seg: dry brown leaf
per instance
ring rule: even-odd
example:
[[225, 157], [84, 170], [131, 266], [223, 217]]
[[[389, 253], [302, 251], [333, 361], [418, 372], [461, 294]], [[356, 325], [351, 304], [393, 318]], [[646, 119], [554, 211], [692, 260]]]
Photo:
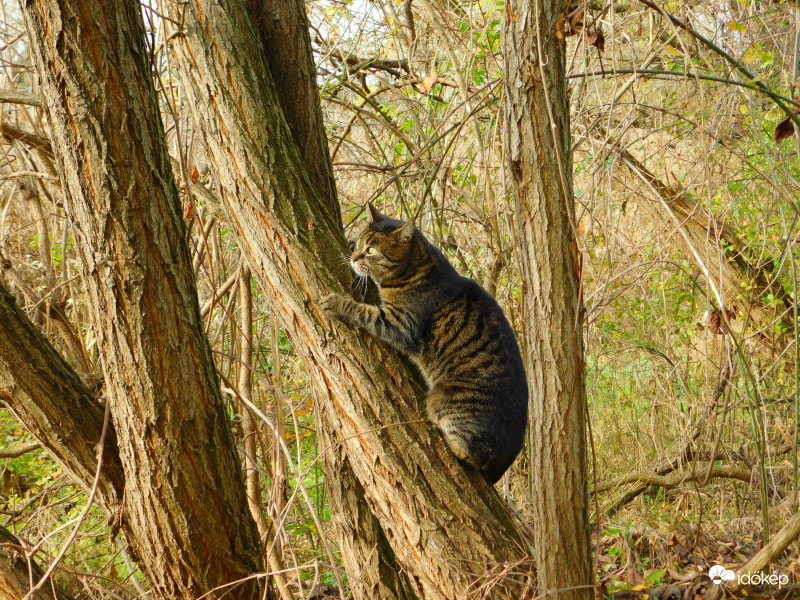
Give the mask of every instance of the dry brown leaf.
[[643, 585], [647, 584], [644, 578], [634, 567], [629, 567], [626, 571], [623, 580], [631, 586]]
[[776, 126], [774, 138], [776, 143], [777, 143], [784, 139], [789, 138], [793, 135], [795, 130], [794, 125], [791, 119], [788, 117], [785, 119]]
[[434, 86], [438, 79], [438, 76], [434, 73], [432, 73], [423, 80], [419, 87], [421, 92], [424, 93], [430, 90]]
[[[729, 333], [718, 309], [709, 314], [708, 327], [710, 332], [721, 335]], [[725, 320], [729, 321], [736, 318], [736, 312], [735, 307], [724, 307]]]
[[189, 221], [193, 218], [194, 214], [194, 208], [191, 199], [187, 198], [184, 203], [183, 210], [183, 218], [185, 221]]
[[713, 333], [721, 335], [725, 333], [725, 330], [722, 325], [720, 314], [715, 310], [709, 317], [708, 326], [709, 330]]
[[604, 46], [605, 42], [603, 30], [597, 27], [596, 31], [591, 34], [587, 35], [586, 39], [588, 44], [597, 48], [600, 53], [604, 53]]

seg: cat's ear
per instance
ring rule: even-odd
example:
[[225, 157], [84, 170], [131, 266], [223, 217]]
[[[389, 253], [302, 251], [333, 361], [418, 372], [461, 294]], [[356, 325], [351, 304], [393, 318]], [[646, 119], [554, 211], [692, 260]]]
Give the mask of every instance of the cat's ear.
[[368, 217], [370, 224], [387, 218], [386, 216], [381, 213], [378, 209], [374, 207], [372, 203], [367, 203], [368, 213]]
[[395, 231], [396, 236], [402, 241], [406, 242], [410, 240], [415, 230], [415, 224], [413, 219], [403, 224], [400, 228]]

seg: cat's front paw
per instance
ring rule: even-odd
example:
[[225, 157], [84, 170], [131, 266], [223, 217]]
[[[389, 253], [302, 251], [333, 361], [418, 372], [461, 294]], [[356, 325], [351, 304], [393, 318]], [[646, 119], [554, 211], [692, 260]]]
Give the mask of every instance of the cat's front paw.
[[327, 316], [341, 320], [343, 316], [345, 307], [348, 299], [339, 294], [333, 293], [321, 299], [319, 303], [322, 310]]

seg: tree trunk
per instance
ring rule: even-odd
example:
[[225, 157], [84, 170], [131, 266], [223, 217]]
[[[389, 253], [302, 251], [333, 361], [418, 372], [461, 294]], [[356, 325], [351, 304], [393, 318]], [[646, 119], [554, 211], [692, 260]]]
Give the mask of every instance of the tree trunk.
[[[317, 71], [312, 52], [305, 2], [301, 0], [250, 0], [257, 30], [282, 112], [320, 203], [320, 208], [332, 222], [340, 223], [339, 203], [322, 115], [316, 81]], [[344, 452], [334, 449], [323, 454], [321, 462], [328, 497], [345, 571], [354, 576], [351, 580], [351, 592], [357, 600], [392, 599], [405, 600], [411, 598], [409, 579], [400, 570], [383, 531], [366, 503], [363, 488], [356, 478]], [[328, 447], [332, 442], [333, 424], [327, 412], [319, 408], [315, 411], [321, 446]], [[291, 45], [285, 40], [296, 40]]]
[[[348, 574], [354, 598], [365, 600], [380, 599], [415, 599], [414, 589], [406, 574], [397, 563], [394, 553], [380, 525], [367, 503], [363, 487], [354, 474], [345, 452], [331, 436], [329, 421], [319, 415], [317, 433], [320, 447], [327, 449], [323, 458], [323, 463], [331, 520], [334, 524], [345, 569]], [[341, 468], [343, 472], [336, 474], [335, 468]], [[322, 415], [324, 409], [317, 409], [317, 414]]]
[[[97, 446], [100, 440], [104, 417], [104, 409], [80, 378], [18, 306], [9, 291], [0, 283], [0, 400], [54, 458], [72, 477], [73, 481], [88, 493], [94, 479], [97, 466]], [[125, 482], [114, 430], [106, 432], [105, 452], [97, 496], [102, 506], [111, 514], [120, 510]]]
[[281, 109], [295, 143], [302, 157], [312, 183], [325, 211], [340, 220], [338, 199], [319, 98], [317, 83], [317, 71], [312, 52], [306, 6], [304, 0], [250, 0], [251, 9], [271, 77], [274, 83]]
[[32, 0], [23, 4], [33, 57], [39, 72], [53, 145], [92, 307], [92, 325], [95, 331], [125, 475], [125, 530], [157, 596], [193, 600], [220, 587], [233, 598], [258, 599], [263, 587], [260, 577], [230, 585], [264, 570], [256, 529], [248, 510], [242, 476], [209, 347], [203, 331], [177, 192], [173, 180], [144, 41], [144, 29], [138, 1]]
[[494, 577], [501, 570], [527, 571], [527, 553], [503, 504], [477, 473], [468, 473], [460, 466], [420, 410], [421, 388], [399, 357], [377, 341], [345, 326], [326, 322], [315, 302], [330, 291], [344, 292], [351, 276], [340, 260], [346, 248], [339, 217], [325, 212], [283, 116], [271, 76], [265, 65], [249, 6], [241, 0], [220, 3], [196, 0], [180, 7], [186, 34], [171, 38], [185, 90], [220, 184], [222, 203], [254, 274], [307, 367], [319, 411], [325, 415], [318, 422], [339, 442], [397, 559], [420, 597], [435, 599], [462, 598], [483, 585], [488, 598], [521, 598], [521, 582]]
[[[104, 409], [78, 375], [17, 305], [11, 293], [0, 283], [0, 400], [51, 455], [54, 459], [87, 494], [91, 490], [97, 467], [97, 447], [101, 438], [104, 419]], [[22, 600], [28, 592], [32, 581], [35, 586], [45, 572], [33, 561], [29, 564], [17, 546], [19, 541], [9, 532], [0, 526], [0, 600]], [[112, 530], [118, 529], [121, 518], [122, 500], [125, 481], [114, 429], [110, 425], [105, 437], [104, 453], [96, 496], [101, 506], [111, 517]], [[48, 582], [38, 593], [45, 600], [73, 600], [71, 596], [58, 587], [53, 588]]]
[[505, 63], [507, 104], [507, 154], [513, 181], [518, 224], [526, 336], [526, 356], [531, 396], [530, 429], [537, 581], [541, 593], [560, 598], [583, 599], [593, 598], [588, 514], [586, 424], [586, 400], [584, 382], [583, 320], [579, 254], [576, 243], [568, 103], [566, 89], [564, 22], [567, 0], [512, 0], [506, 4], [504, 59]]

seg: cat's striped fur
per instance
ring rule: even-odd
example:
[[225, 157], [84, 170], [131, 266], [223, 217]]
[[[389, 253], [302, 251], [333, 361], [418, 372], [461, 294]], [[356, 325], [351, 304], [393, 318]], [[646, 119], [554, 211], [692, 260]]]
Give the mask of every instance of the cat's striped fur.
[[522, 359], [513, 331], [497, 302], [473, 280], [460, 276], [440, 251], [427, 241], [411, 222], [404, 223], [384, 216], [369, 204], [369, 224], [354, 241], [350, 264], [358, 275], [371, 277], [379, 287], [380, 306], [361, 303], [343, 295], [331, 294], [322, 300], [322, 307], [328, 315], [366, 330], [411, 358], [419, 367], [428, 385], [427, 410], [430, 419], [441, 429], [451, 449], [459, 459], [479, 469], [490, 483], [495, 483], [509, 467], [522, 447], [527, 419], [528, 391]]

